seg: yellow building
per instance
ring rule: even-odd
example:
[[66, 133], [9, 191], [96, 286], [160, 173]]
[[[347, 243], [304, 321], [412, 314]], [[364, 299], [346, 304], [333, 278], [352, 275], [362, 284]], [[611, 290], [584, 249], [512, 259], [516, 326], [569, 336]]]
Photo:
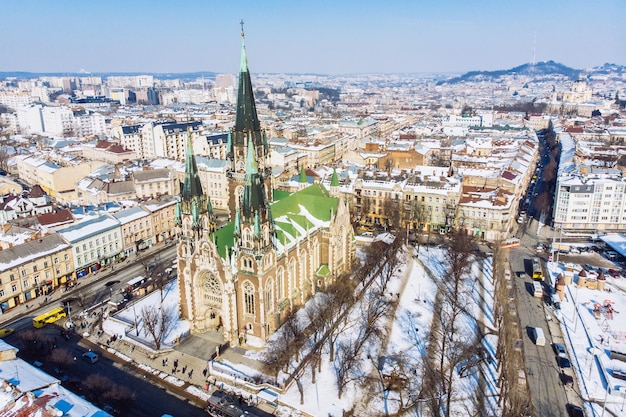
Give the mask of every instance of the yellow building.
[[0, 251], [0, 309], [4, 311], [36, 298], [47, 294], [71, 279], [74, 270], [71, 246], [59, 234], [50, 234], [39, 239], [33, 240], [11, 248]]

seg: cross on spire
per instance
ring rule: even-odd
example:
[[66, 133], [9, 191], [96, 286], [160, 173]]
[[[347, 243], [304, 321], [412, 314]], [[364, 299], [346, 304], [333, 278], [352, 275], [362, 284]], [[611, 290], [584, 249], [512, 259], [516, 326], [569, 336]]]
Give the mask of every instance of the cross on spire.
[[243, 19], [240, 20], [241, 30], [241, 36], [244, 37], [244, 23]]

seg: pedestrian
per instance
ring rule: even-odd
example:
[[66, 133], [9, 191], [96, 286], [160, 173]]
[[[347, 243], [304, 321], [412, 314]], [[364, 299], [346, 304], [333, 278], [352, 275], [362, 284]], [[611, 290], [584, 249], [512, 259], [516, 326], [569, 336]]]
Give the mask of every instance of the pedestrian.
[[185, 364], [182, 369], [182, 372], [185, 373], [186, 371], [187, 367]]
[[209, 388], [209, 384], [207, 382], [205, 385], [205, 388], [208, 392]]
[[166, 363], [164, 359], [162, 359], [162, 366], [165, 367]]
[[202, 374], [203, 372], [203, 376], [206, 377], [207, 373], [207, 369], [205, 368], [204, 367]]
[[193, 373], [193, 369], [191, 369], [188, 374], [188, 376], [191, 380]]

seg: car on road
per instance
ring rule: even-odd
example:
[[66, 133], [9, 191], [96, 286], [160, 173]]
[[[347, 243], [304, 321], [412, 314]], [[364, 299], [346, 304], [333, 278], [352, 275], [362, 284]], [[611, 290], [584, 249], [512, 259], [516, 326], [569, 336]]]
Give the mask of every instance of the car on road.
[[560, 379], [563, 385], [566, 385], [573, 386], [574, 381], [572, 376], [567, 374], [563, 371], [562, 371], [559, 376]]
[[565, 345], [558, 343], [553, 343], [552, 346], [554, 351], [557, 356], [562, 356], [566, 355]]
[[571, 417], [584, 417], [584, 412], [581, 407], [578, 406], [573, 404], [567, 404], [566, 408], [567, 408], [568, 415]]
[[561, 356], [557, 356], [557, 362], [559, 367], [562, 368], [570, 368], [571, 366], [570, 360], [568, 358]]
[[11, 335], [13, 332], [14, 334], [14, 329], [12, 328], [4, 328], [0, 329], [0, 338]]
[[93, 363], [92, 364], [97, 362], [99, 358], [97, 354], [95, 352], [89, 351], [87, 352], [86, 352], [82, 355], [89, 363]]
[[620, 272], [618, 270], [614, 269], [608, 269], [608, 273], [614, 278], [620, 278]]

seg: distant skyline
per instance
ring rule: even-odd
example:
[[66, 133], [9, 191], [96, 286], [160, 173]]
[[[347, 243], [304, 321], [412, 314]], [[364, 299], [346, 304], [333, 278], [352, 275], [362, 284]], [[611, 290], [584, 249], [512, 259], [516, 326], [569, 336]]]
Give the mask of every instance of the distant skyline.
[[530, 0], [515, 2], [491, 0], [395, 1], [318, 0], [314, 1], [246, 0], [232, 1], [188, 0], [177, 1], [139, 0], [78, 1], [74, 0], [26, 0], [3, 2], [0, 6], [2, 13], [3, 40], [0, 46], [0, 71], [57, 72], [133, 72], [172, 73], [206, 71], [221, 73], [238, 73], [240, 49], [240, 19], [245, 21], [246, 47], [251, 73], [322, 73], [326, 74], [456, 72], [505, 69], [534, 61], [553, 60], [574, 68], [583, 69], [610, 63], [626, 65], [626, 26], [622, 23], [626, 14], [626, 0]]

